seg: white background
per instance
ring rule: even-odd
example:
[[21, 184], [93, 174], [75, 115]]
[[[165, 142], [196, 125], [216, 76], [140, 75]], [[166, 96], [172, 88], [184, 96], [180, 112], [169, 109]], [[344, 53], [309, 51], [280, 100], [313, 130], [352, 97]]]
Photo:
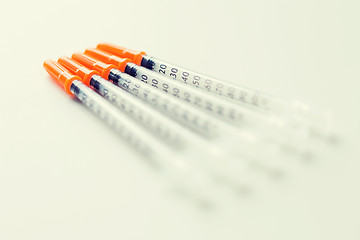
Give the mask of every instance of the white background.
[[[61, 1], [9, 1], [0, 3], [0, 64], [1, 68], [0, 121], [0, 239], [143, 239], [247, 239], [302, 240], [306, 239], [349, 240], [360, 239], [360, 173], [360, 156], [359, 152], [360, 116], [359, 112], [360, 92], [360, 5], [358, 0], [309, 0], [285, 1], [281, 0], [227, 1]], [[305, 167], [302, 173], [273, 187], [263, 189], [258, 196], [238, 200], [209, 212], [204, 212], [168, 191], [162, 179], [155, 173], [109, 129], [80, 104], [67, 96], [48, 76], [41, 64], [48, 58], [54, 59], [93, 46], [102, 40], [144, 51], [151, 55], [242, 85], [258, 89], [288, 98], [301, 100], [333, 111], [338, 131], [341, 135], [341, 144], [327, 149], [322, 153], [323, 157], [313, 164]]]

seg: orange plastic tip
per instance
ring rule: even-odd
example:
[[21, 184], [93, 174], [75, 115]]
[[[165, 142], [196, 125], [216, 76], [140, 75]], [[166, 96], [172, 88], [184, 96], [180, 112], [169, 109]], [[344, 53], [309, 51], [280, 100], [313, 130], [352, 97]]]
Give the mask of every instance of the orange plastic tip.
[[58, 59], [58, 62], [72, 73], [82, 78], [82, 82], [84, 83], [88, 86], [90, 86], [90, 81], [93, 75], [100, 75], [100, 73], [94, 70], [91, 70], [85, 67], [72, 59], [68, 57], [62, 57]]
[[119, 57], [131, 59], [135, 64], [140, 65], [144, 55], [146, 55], [146, 53], [144, 52], [128, 49], [123, 47], [112, 44], [106, 43], [101, 43], [97, 45], [97, 48], [111, 53]]
[[55, 61], [51, 60], [46, 60], [43, 65], [46, 71], [54, 78], [55, 78], [60, 85], [63, 86], [67, 93], [71, 95], [73, 95], [70, 90], [71, 85], [74, 80], [77, 80], [81, 81], [81, 78], [72, 74], [65, 68]]
[[111, 64], [107, 64], [93, 58], [91, 58], [91, 57], [81, 53], [74, 53], [72, 56], [73, 59], [85, 66], [91, 69], [95, 70], [100, 73], [100, 75], [104, 78], [108, 78], [111, 69], [117, 68], [116, 67], [116, 66]]
[[106, 63], [116, 65], [119, 70], [123, 72], [125, 71], [125, 66], [126, 68], [127, 63], [131, 62], [131, 60], [127, 58], [121, 58], [115, 55], [113, 55], [110, 53], [103, 51], [99, 49], [91, 48], [85, 50], [85, 54], [89, 56], [99, 60]]

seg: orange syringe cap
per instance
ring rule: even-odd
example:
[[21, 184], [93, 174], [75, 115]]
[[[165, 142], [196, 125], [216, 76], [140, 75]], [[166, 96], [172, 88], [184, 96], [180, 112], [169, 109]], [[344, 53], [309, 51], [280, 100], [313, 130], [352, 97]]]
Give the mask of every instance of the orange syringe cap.
[[146, 53], [145, 52], [128, 49], [114, 44], [105, 43], [101, 43], [97, 45], [97, 48], [111, 53], [119, 57], [131, 59], [135, 64], [140, 65], [144, 55], [146, 55]]
[[99, 49], [91, 48], [89, 48], [85, 50], [85, 54], [89, 56], [99, 60], [105, 63], [112, 64], [116, 65], [119, 70], [123, 72], [124, 72], [126, 67], [127, 63], [131, 62], [131, 60], [127, 58], [121, 58], [108, 52], [103, 51]]
[[90, 81], [93, 75], [100, 75], [100, 73], [94, 70], [91, 70], [85, 67], [79, 63], [68, 57], [62, 57], [58, 59], [58, 62], [72, 73], [82, 78], [82, 82], [88, 86], [90, 86]]
[[108, 78], [109, 74], [112, 69], [116, 68], [116, 66], [111, 64], [107, 64], [93, 58], [87, 55], [80, 53], [74, 53], [72, 56], [73, 59], [83, 65], [91, 69], [95, 70], [100, 73], [100, 75], [104, 78]]
[[81, 81], [81, 78], [72, 74], [64, 67], [60, 65], [60, 64], [53, 60], [46, 60], [43, 65], [46, 71], [55, 79], [56, 79], [59, 84], [64, 87], [64, 88], [68, 94], [73, 95], [71, 92], [70, 88], [74, 80], [78, 80]]

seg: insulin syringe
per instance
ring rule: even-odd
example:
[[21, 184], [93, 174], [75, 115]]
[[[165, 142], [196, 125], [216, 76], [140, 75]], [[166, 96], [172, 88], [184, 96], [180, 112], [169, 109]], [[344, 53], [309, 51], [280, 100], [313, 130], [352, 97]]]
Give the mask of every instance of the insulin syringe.
[[[130, 76], [116, 69], [114, 65], [103, 63], [84, 54], [76, 53], [72, 57], [76, 61], [89, 68], [100, 72], [101, 76], [118, 86], [126, 90], [149, 103], [157, 109], [168, 115], [194, 130], [200, 130], [199, 133], [204, 133], [204, 135], [215, 141], [215, 145], [219, 148], [226, 149], [227, 145], [229, 151], [235, 151], [235, 155], [240, 156], [246, 155], [252, 159], [257, 159], [255, 160], [250, 160], [254, 162], [262, 161], [263, 165], [275, 168], [273, 163], [260, 160], [262, 157], [254, 157], [259, 153], [259, 149], [265, 152], [265, 146], [257, 145], [260, 141], [256, 141], [256, 137], [252, 133], [242, 129], [237, 129], [227, 125], [220, 121], [211, 117], [195, 108], [191, 105], [187, 103], [178, 101], [170, 96], [162, 92], [157, 90], [143, 82]], [[118, 62], [117, 66], [120, 68], [124, 66], [123, 62]], [[254, 145], [254, 141], [258, 148], [256, 149], [248, 147]]]
[[[184, 103], [188, 103], [195, 107], [199, 107], [207, 113], [212, 113], [222, 119], [231, 120], [237, 127], [249, 126], [259, 132], [257, 135], [263, 138], [270, 138], [270, 141], [280, 141], [284, 142], [288, 145], [286, 134], [296, 135], [294, 129], [290, 129], [290, 126], [282, 119], [275, 116], [270, 116], [253, 111], [230, 103], [224, 100], [215, 98], [204, 93], [183, 84], [174, 81], [130, 62], [126, 59], [118, 57], [97, 49], [86, 49], [85, 54], [94, 58], [98, 59], [103, 62], [116, 65], [119, 70], [132, 76], [141, 81], [142, 85], [146, 84], [152, 88], [166, 94], [174, 99], [182, 99]], [[138, 91], [137, 86], [140, 86], [139, 83], [134, 86], [129, 87], [129, 83], [125, 82], [121, 85], [131, 91]], [[114, 74], [109, 74], [108, 78], [111, 82], [113, 78], [116, 82], [121, 77], [119, 71]], [[277, 131], [277, 134], [270, 134], [266, 135], [267, 130], [265, 128]], [[298, 145], [291, 147], [303, 151], [303, 146]], [[307, 131], [302, 129], [298, 132], [305, 132]], [[146, 92], [144, 92], [145, 97], [148, 97]], [[307, 138], [306, 134], [303, 138]]]
[[[176, 151], [182, 153], [186, 152], [190, 156], [194, 157], [196, 161], [214, 175], [227, 181], [233, 184], [246, 185], [246, 181], [251, 177], [247, 174], [250, 166], [246, 161], [241, 161], [230, 154], [219, 145], [209, 142], [188, 130], [180, 126], [159, 112], [153, 109], [142, 101], [129, 93], [101, 77], [97, 71], [89, 69], [72, 59], [67, 57], [62, 57], [57, 61], [72, 73], [78, 75], [84, 83], [136, 121], [142, 126], [161, 139]], [[237, 169], [232, 169], [227, 163], [233, 161], [237, 161]]]
[[240, 107], [235, 104], [226, 101], [222, 99], [218, 99], [201, 91], [199, 91], [181, 83], [179, 83], [146, 68], [137, 65], [125, 59], [120, 58], [103, 51], [96, 49], [86, 49], [85, 54], [100, 60], [104, 62], [117, 65], [122, 64], [121, 68], [119, 67], [121, 71], [133, 77], [138, 79], [154, 88], [158, 89], [167, 94], [184, 102], [188, 102], [197, 108], [202, 110], [222, 120], [238, 126], [257, 126], [265, 120], [267, 116], [250, 110], [245, 108]]
[[145, 52], [128, 49], [114, 44], [104, 43], [99, 43], [97, 48], [111, 53], [117, 56], [131, 59], [136, 64], [187, 84], [207, 91], [227, 98], [255, 108], [277, 112], [282, 111], [284, 106], [286, 103], [272, 96], [266, 95], [254, 90], [224, 82], [204, 75], [188, 69], [183, 68], [148, 55]]
[[[61, 57], [58, 61], [59, 63], [72, 73], [79, 76], [85, 84], [102, 96], [139, 123], [141, 125], [158, 137], [171, 147], [181, 150], [184, 146], [184, 138], [180, 137], [179, 131], [173, 130], [179, 128], [167, 118], [150, 109], [140, 101], [101, 77], [97, 71], [89, 69], [69, 57]], [[193, 138], [197, 135], [189, 133]]]
[[112, 44], [104, 43], [100, 43], [97, 48], [108, 52], [120, 57], [129, 58], [136, 64], [168, 77], [177, 81], [202, 90], [212, 95], [219, 96], [239, 105], [248, 107], [252, 109], [273, 114], [278, 114], [290, 121], [295, 121], [295, 124], [302, 124], [307, 126], [311, 134], [317, 137], [325, 138], [327, 140], [334, 140], [331, 130], [331, 118], [323, 113], [314, 112], [309, 106], [301, 102], [284, 99], [252, 89], [236, 85], [207, 76], [199, 73], [167, 62], [148, 55], [145, 52], [133, 50]]
[[56, 79], [58, 83], [64, 87], [67, 93], [74, 96], [108, 125], [122, 138], [131, 146], [136, 149], [138, 153], [142, 155], [147, 159], [173, 182], [191, 193], [204, 197], [213, 197], [213, 188], [219, 186], [214, 184], [214, 179], [193, 161], [197, 156], [192, 156], [175, 153], [169, 149], [142, 129], [133, 121], [102, 97], [92, 90], [82, 82], [83, 80], [78, 76], [73, 75], [65, 68], [57, 62], [50, 60], [44, 61], [44, 67], [51, 76]]

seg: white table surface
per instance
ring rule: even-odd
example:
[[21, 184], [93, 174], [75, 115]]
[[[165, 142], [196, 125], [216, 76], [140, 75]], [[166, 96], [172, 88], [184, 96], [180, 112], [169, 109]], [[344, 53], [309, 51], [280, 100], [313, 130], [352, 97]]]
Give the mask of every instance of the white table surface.
[[[360, 113], [359, 109], [360, 97], [360, 2], [355, 0], [247, 1], [240, 0], [228, 1], [63, 1], [9, 1], [0, 3], [0, 64], [1, 68], [0, 121], [0, 240], [25, 239], [157, 239], [210, 239], [339, 240], [360, 240], [360, 153]], [[160, 178], [144, 164], [134, 152], [122, 143], [114, 133], [80, 104], [68, 97], [48, 76], [42, 66], [44, 59], [54, 59], [93, 46], [102, 40], [145, 51], [149, 54], [234, 83], [262, 90], [287, 98], [301, 100], [322, 108], [331, 109], [335, 117], [336, 128], [341, 135], [341, 144], [324, 150], [320, 159], [305, 168], [301, 174], [261, 191], [257, 196], [238, 200], [209, 212], [204, 212], [169, 192]]]

